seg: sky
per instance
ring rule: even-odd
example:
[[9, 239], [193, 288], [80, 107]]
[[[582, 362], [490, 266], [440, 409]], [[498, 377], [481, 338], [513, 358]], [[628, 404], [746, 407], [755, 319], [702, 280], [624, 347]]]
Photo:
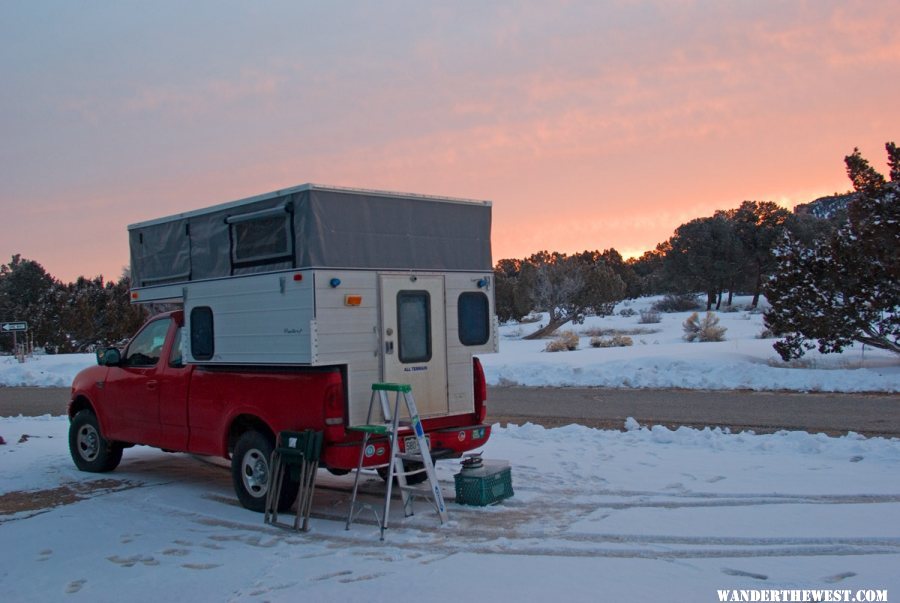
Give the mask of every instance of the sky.
[[570, 252], [614, 247], [627, 257], [653, 248], [682, 223], [749, 200], [776, 201], [788, 207], [849, 188], [842, 159], [856, 147], [883, 173], [886, 169], [885, 141], [900, 141], [896, 94], [900, 89], [900, 2], [888, 1], [728, 1], [342, 2], [22, 2], [0, 1], [0, 263], [17, 254], [38, 261], [54, 276], [68, 282], [80, 275], [118, 278], [128, 261], [126, 225], [309, 182], [493, 201], [493, 259], [527, 256], [542, 249]]

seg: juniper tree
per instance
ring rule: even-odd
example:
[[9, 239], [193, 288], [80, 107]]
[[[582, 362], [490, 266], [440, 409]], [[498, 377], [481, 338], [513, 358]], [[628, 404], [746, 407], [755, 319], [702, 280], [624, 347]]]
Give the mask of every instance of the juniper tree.
[[858, 342], [900, 354], [900, 152], [893, 142], [886, 146], [890, 175], [889, 182], [863, 158], [858, 149], [845, 158], [847, 172], [857, 194], [849, 204], [847, 223], [833, 233], [818, 239], [810, 245], [804, 245], [789, 235], [776, 250], [777, 268], [766, 288], [766, 295], [772, 307], [764, 316], [767, 327], [783, 338], [773, 346], [784, 360], [801, 357], [807, 350], [816, 348], [823, 353], [839, 352], [852, 343]]

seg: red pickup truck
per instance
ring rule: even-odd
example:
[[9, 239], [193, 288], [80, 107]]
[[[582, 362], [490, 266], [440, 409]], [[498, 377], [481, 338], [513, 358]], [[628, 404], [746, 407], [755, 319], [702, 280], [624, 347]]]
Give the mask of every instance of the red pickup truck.
[[[269, 463], [277, 432], [311, 429], [323, 432], [322, 467], [340, 475], [357, 467], [361, 435], [347, 428], [347, 392], [345, 367], [195, 365], [182, 360], [183, 311], [176, 311], [150, 318], [123, 351], [111, 347], [98, 355], [98, 365], [81, 371], [74, 379], [68, 413], [70, 420], [69, 441], [72, 458], [80, 471], [107, 472], [117, 468], [124, 449], [140, 443], [170, 451], [230, 458], [233, 484], [242, 506], [262, 513], [269, 482]], [[490, 426], [486, 424], [486, 382], [479, 360], [474, 358], [474, 413], [436, 417], [422, 421], [434, 458], [459, 458], [464, 452], [484, 445], [490, 434]], [[371, 467], [387, 464], [389, 446], [376, 446], [374, 455], [366, 457], [365, 465]], [[287, 509], [293, 503], [298, 485], [287, 480], [280, 500]]]

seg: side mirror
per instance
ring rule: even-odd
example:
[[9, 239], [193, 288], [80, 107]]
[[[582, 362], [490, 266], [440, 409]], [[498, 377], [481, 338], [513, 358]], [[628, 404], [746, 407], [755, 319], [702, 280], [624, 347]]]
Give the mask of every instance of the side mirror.
[[97, 351], [97, 363], [101, 366], [118, 366], [121, 362], [121, 352], [116, 348], [107, 348], [107, 349]]

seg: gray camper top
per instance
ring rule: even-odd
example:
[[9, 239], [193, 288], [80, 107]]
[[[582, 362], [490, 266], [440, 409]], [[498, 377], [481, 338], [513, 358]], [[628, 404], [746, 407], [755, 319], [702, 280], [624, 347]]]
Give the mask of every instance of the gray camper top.
[[305, 268], [446, 271], [492, 271], [490, 240], [491, 202], [306, 184], [295, 187], [128, 226], [133, 288], [139, 288], [258, 273]]

